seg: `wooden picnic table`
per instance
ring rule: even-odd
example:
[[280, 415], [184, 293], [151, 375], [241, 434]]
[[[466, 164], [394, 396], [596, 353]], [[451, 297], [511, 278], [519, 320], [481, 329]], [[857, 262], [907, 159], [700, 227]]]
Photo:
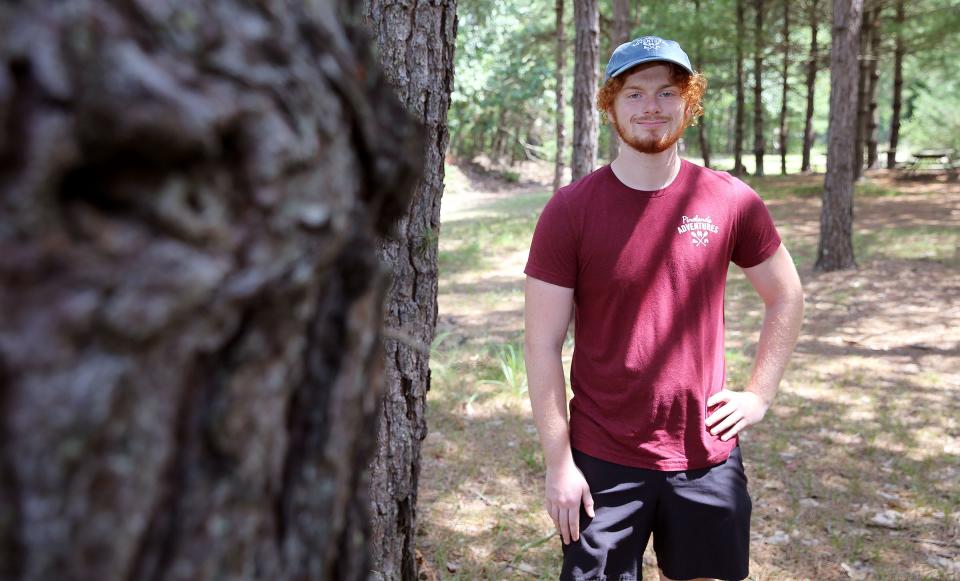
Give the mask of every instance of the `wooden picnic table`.
[[913, 152], [908, 170], [912, 173], [926, 169], [943, 170], [953, 170], [958, 160], [955, 157], [955, 151], [951, 149], [926, 149]]

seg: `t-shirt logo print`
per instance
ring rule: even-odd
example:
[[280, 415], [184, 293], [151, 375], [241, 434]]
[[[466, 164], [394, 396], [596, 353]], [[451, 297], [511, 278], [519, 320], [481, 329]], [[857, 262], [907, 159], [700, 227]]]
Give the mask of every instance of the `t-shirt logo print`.
[[690, 234], [692, 244], [697, 247], [705, 247], [709, 242], [708, 233], [719, 233], [719, 227], [713, 223], [711, 216], [703, 217], [697, 215], [690, 217], [683, 215], [681, 225], [677, 227], [678, 236], [686, 233]]

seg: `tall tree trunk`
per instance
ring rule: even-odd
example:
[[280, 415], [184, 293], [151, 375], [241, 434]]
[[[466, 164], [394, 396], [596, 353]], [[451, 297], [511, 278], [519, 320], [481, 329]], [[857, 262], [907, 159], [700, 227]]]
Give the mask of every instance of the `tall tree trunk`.
[[[706, 121], [705, 116], [701, 116], [697, 124], [699, 144], [704, 167], [710, 168], [710, 150], [706, 127]], [[705, 30], [701, 17], [701, 4], [700, 0], [695, 0], [695, 5], [696, 21], [699, 32], [697, 36], [695, 54], [695, 65], [698, 71], [702, 71], [702, 54], [703, 48], [702, 31]]]
[[574, 117], [573, 147], [571, 168], [573, 182], [592, 172], [596, 164], [597, 154], [598, 115], [595, 105], [598, 80], [599, 38], [599, 13], [597, 0], [576, 0], [574, 4], [575, 25], [576, 29], [574, 74], [574, 95], [573, 99]]
[[864, 0], [863, 12], [858, 50], [860, 64], [857, 89], [858, 106], [856, 112], [856, 119], [857, 129], [854, 147], [855, 155], [855, 168], [854, 179], [862, 178], [864, 163], [864, 155], [867, 127], [869, 79], [869, 50], [873, 29], [873, 25], [871, 4], [878, 0]]
[[555, 168], [553, 184], [553, 191], [556, 192], [561, 186], [565, 166], [564, 157], [566, 146], [566, 128], [565, 124], [566, 106], [565, 79], [566, 57], [566, 45], [564, 19], [564, 8], [565, 0], [556, 0], [555, 7], [556, 21], [555, 38], [555, 61], [556, 69], [555, 73], [556, 119], [556, 145]]
[[905, 22], [905, 0], [897, 0], [896, 7], [896, 39], [894, 59], [894, 75], [891, 122], [889, 150], [887, 154], [887, 169], [896, 169], [896, 156], [899, 139], [901, 119], [903, 75], [903, 60], [905, 53], [905, 49], [903, 37], [903, 29]]
[[868, 83], [866, 121], [867, 168], [876, 169], [878, 162], [878, 132], [877, 109], [877, 98], [879, 79], [879, 69], [880, 47], [882, 30], [881, 25], [881, 6], [877, 2], [871, 11], [871, 32], [867, 79]]
[[156, 4], [101, 0], [74, 4], [70, 11], [54, 0], [37, 0], [0, 8], [0, 164], [0, 313], [0, 578], [24, 580], [366, 580], [368, 573], [369, 500], [364, 471], [376, 446], [372, 424], [383, 389], [382, 305], [388, 281], [376, 258], [377, 241], [405, 208], [422, 163], [417, 129], [381, 77], [359, 29], [345, 29], [337, 15], [359, 19], [353, 2], [284, 2], [269, 10], [238, 1], [181, 4], [174, 18]]
[[383, 70], [409, 112], [423, 125], [426, 134], [422, 180], [417, 185], [410, 204], [394, 232], [380, 247], [380, 258], [392, 272], [393, 280], [386, 306], [386, 391], [380, 416], [377, 454], [372, 464], [371, 493], [373, 507], [372, 568], [377, 578], [393, 580], [416, 580], [415, 545], [421, 444], [427, 432], [425, 416], [426, 398], [430, 386], [429, 347], [434, 337], [437, 315], [437, 248], [440, 225], [439, 217], [444, 174], [444, 159], [448, 140], [447, 119], [453, 75], [456, 26], [456, 0], [422, 0], [403, 4], [388, 0], [366, 0], [365, 16], [377, 39]]
[[787, 171], [786, 164], [787, 148], [788, 144], [787, 131], [788, 100], [789, 84], [790, 28], [790, 20], [789, 1], [784, 1], [783, 4], [784, 11], [783, 16], [783, 56], [782, 87], [782, 103], [780, 115], [779, 140], [779, 145], [781, 161], [781, 174], [786, 175]]
[[[630, 41], [630, 15], [629, 17], [630, 0], [613, 0], [613, 24], [611, 38], [611, 52], [623, 43]], [[620, 144], [618, 135], [615, 129], [611, 125], [608, 132], [608, 157], [611, 161], [617, 157]]]
[[817, 33], [819, 24], [818, 13], [818, 0], [810, 0], [810, 20], [811, 40], [806, 79], [806, 108], [801, 172], [811, 172], [811, 153], [813, 142], [813, 127], [815, 83], [819, 59], [817, 39]]
[[863, 0], [833, 0], [833, 31], [831, 47], [831, 81], [828, 155], [821, 213], [821, 225], [817, 259], [815, 267], [819, 271], [830, 271], [855, 268], [852, 234], [853, 222], [854, 144], [856, 137], [857, 83], [860, 65], [857, 57], [862, 14]]
[[736, 49], [736, 111], [734, 133], [734, 162], [733, 175], [742, 176], [746, 173], [742, 163], [743, 145], [743, 127], [745, 115], [745, 103], [743, 38], [745, 34], [745, 17], [744, 0], [736, 0], [737, 32], [735, 41]]
[[762, 83], [764, 36], [763, 28], [764, 12], [764, 0], [755, 0], [754, 59], [754, 137], [755, 175], [760, 176], [764, 175], [763, 163], [765, 150], [764, 135], [764, 122], [762, 98]]
[[494, 129], [494, 135], [489, 152], [492, 162], [499, 165], [502, 161], [505, 154], [505, 145], [504, 138], [507, 134], [504, 129], [506, 126], [506, 120], [507, 108], [503, 105], [499, 105], [497, 112], [497, 120]]

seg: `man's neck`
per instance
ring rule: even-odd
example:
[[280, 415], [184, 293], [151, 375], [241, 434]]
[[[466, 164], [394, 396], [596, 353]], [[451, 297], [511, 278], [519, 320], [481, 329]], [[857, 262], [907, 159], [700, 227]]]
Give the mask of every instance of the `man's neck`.
[[641, 153], [621, 142], [619, 154], [611, 164], [611, 169], [619, 180], [625, 185], [633, 189], [650, 191], [662, 189], [671, 184], [679, 173], [681, 162], [676, 144], [663, 152], [655, 154], [649, 154]]

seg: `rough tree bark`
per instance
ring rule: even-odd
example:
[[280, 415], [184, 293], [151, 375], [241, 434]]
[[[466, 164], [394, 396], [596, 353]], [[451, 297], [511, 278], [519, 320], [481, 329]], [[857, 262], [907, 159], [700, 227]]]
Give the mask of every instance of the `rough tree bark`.
[[764, 120], [762, 98], [762, 87], [763, 55], [764, 45], [763, 40], [764, 0], [754, 0], [755, 9], [754, 46], [754, 137], [755, 176], [764, 176], [763, 162], [765, 150], [764, 129]]
[[903, 76], [903, 60], [905, 53], [905, 47], [903, 37], [903, 29], [905, 22], [905, 0], [897, 0], [895, 21], [896, 31], [894, 62], [894, 74], [890, 139], [889, 149], [887, 155], [887, 169], [895, 169], [901, 119]]
[[[630, 40], [630, 16], [629, 12], [630, 4], [630, 0], [613, 0], [613, 24], [611, 32], [611, 52], [622, 44]], [[610, 129], [608, 132], [608, 157], [610, 161], [614, 160], [618, 155], [620, 143], [617, 132], [610, 124]]]
[[780, 115], [779, 134], [779, 144], [781, 163], [781, 175], [787, 175], [786, 161], [788, 142], [787, 124], [788, 108], [789, 78], [790, 36], [790, 1], [783, 1], [783, 58], [782, 81], [782, 99]]
[[20, 580], [100, 580], [313, 579], [360, 580], [368, 577], [369, 502], [364, 470], [376, 445], [372, 425], [382, 391], [382, 301], [388, 281], [376, 258], [377, 239], [403, 211], [422, 163], [418, 131], [383, 81], [361, 35], [340, 20], [359, 18], [351, 2], [200, 2], [162, 3], [96, 0], [72, 4], [39, 0], [0, 7], [0, 209], [0, 475], [0, 578]]
[[573, 99], [574, 117], [573, 146], [571, 168], [573, 182], [592, 172], [596, 164], [598, 143], [598, 113], [595, 105], [598, 80], [599, 38], [599, 12], [597, 0], [578, 0], [573, 3], [576, 29], [574, 75], [574, 92]]
[[564, 18], [564, 8], [565, 0], [556, 0], [555, 9], [556, 22], [555, 29], [555, 89], [556, 117], [555, 121], [556, 129], [556, 144], [555, 167], [553, 185], [553, 191], [556, 192], [561, 186], [565, 167], [564, 158], [566, 147], [566, 127], [565, 123], [566, 107], [565, 75], [566, 63], [566, 44]]
[[392, 0], [366, 0], [364, 12], [366, 22], [374, 31], [385, 75], [408, 110], [423, 125], [425, 137], [423, 177], [416, 187], [411, 203], [394, 232], [381, 246], [380, 257], [394, 275], [386, 307], [386, 391], [380, 416], [378, 444], [371, 475], [373, 569], [378, 579], [417, 579], [415, 555], [416, 510], [421, 444], [427, 432], [425, 416], [426, 396], [430, 386], [429, 347], [434, 337], [437, 314], [437, 248], [440, 225], [439, 217], [444, 173], [444, 159], [448, 141], [447, 116], [452, 88], [456, 26], [456, 0], [417, 0], [409, 3]]
[[[700, 117], [697, 124], [699, 144], [704, 167], [710, 168], [710, 149], [706, 126], [705, 115]], [[703, 45], [702, 34], [698, 34], [696, 42], [695, 55], [695, 65], [698, 71], [702, 72], [702, 59]], [[697, 27], [700, 32], [706, 29], [702, 21], [701, 14], [701, 4], [700, 0], [695, 0], [695, 10]]]
[[819, 271], [831, 271], [855, 268], [852, 235], [853, 220], [854, 142], [856, 138], [857, 84], [859, 76], [858, 45], [862, 14], [863, 0], [833, 0], [833, 31], [831, 47], [831, 81], [828, 154], [821, 213], [821, 225], [817, 258], [815, 269]]
[[816, 75], [818, 70], [819, 58], [817, 39], [817, 33], [819, 24], [818, 11], [818, 0], [811, 0], [809, 17], [810, 21], [811, 39], [806, 78], [806, 107], [803, 146], [801, 172], [811, 172], [811, 154], [813, 139], [814, 96]]
[[871, 11], [871, 32], [867, 70], [867, 93], [866, 128], [865, 132], [866, 142], [866, 167], [870, 169], [876, 169], [878, 162], [878, 138], [877, 99], [879, 80], [879, 66], [882, 30], [881, 23], [881, 6], [878, 2]]
[[744, 67], [743, 40], [745, 32], [745, 17], [744, 0], [736, 0], [737, 32], [735, 41], [736, 49], [736, 109], [734, 133], [734, 163], [733, 174], [739, 176], [745, 175], [745, 169], [742, 162], [743, 146], [743, 127], [745, 115]]

